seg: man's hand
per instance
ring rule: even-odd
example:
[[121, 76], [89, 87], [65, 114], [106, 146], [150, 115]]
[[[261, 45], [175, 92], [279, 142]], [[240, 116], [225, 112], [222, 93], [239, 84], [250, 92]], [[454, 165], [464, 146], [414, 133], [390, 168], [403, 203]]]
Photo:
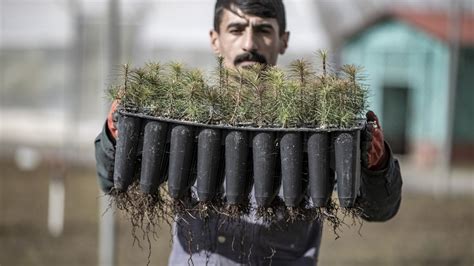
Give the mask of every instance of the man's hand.
[[362, 151], [361, 155], [362, 159], [362, 165], [370, 170], [379, 170], [383, 169], [386, 165], [388, 159], [388, 155], [385, 150], [384, 138], [383, 133], [381, 128], [377, 117], [373, 111], [369, 111], [366, 113], [367, 123], [366, 128], [362, 131], [361, 142], [361, 147]]
[[118, 130], [117, 129], [116, 124], [118, 120], [118, 114], [116, 111], [117, 107], [119, 103], [118, 100], [114, 100], [111, 105], [107, 118], [107, 125], [110, 135], [115, 139], [117, 139], [118, 134]]

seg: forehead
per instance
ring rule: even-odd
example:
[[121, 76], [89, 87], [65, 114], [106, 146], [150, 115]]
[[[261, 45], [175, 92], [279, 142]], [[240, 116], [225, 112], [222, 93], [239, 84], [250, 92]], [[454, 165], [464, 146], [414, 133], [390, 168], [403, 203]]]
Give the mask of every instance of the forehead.
[[228, 25], [236, 23], [241, 24], [256, 25], [260, 25], [264, 24], [267, 25], [271, 25], [278, 32], [278, 23], [276, 18], [265, 18], [257, 16], [250, 15], [243, 13], [240, 9], [236, 8], [232, 10], [224, 9], [222, 14], [221, 25], [219, 26], [221, 30], [226, 28]]

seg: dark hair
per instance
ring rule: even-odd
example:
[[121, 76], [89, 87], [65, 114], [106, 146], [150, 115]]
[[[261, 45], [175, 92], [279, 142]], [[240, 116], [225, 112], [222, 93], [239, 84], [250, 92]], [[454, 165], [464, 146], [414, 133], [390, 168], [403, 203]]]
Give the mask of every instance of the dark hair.
[[282, 0], [217, 0], [215, 5], [214, 22], [214, 30], [219, 32], [219, 27], [221, 23], [223, 10], [225, 9], [233, 11], [237, 8], [241, 10], [244, 14], [256, 16], [266, 18], [274, 18], [278, 21], [280, 35], [284, 33], [286, 29], [286, 25], [285, 10]]

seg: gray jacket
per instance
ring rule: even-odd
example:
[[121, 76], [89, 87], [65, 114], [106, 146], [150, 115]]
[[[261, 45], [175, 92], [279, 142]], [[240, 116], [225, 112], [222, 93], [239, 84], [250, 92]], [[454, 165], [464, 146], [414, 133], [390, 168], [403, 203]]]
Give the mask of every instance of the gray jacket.
[[[192, 253], [192, 264], [197, 265], [269, 265], [316, 265], [322, 232], [322, 224], [317, 220], [310, 222], [299, 222], [291, 223], [277, 222], [269, 226], [256, 219], [253, 212], [246, 217], [238, 222], [232, 222], [216, 216], [211, 216], [207, 222], [195, 217], [180, 217], [174, 225], [173, 244], [169, 261], [169, 265], [187, 265]], [[362, 168], [361, 175], [361, 187], [358, 201], [363, 201], [362, 218], [368, 221], [385, 221], [393, 217], [397, 212], [400, 206], [402, 181], [398, 162], [391, 153], [390, 147], [386, 143], [386, 149], [391, 154], [386, 169], [378, 171], [372, 171]], [[107, 193], [113, 186], [113, 176], [115, 145], [105, 126], [95, 141], [95, 151], [99, 184], [102, 190]], [[193, 241], [188, 241], [191, 236]]]

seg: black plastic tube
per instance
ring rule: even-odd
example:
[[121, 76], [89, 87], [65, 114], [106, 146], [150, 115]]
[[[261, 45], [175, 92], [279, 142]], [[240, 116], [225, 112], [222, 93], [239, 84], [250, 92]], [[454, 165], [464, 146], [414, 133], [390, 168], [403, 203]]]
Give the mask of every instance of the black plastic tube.
[[136, 171], [137, 161], [137, 153], [141, 128], [142, 118], [124, 115], [119, 115], [118, 126], [118, 134], [115, 157], [114, 168], [114, 173], [113, 177], [115, 189], [121, 192], [126, 191], [131, 183], [134, 181], [137, 175]]
[[283, 196], [286, 207], [297, 207], [300, 203], [303, 197], [303, 148], [302, 133], [286, 133], [281, 137], [280, 144], [281, 174], [283, 189]]
[[144, 136], [140, 181], [140, 188], [143, 193], [152, 194], [156, 194], [160, 185], [166, 180], [166, 170], [167, 162], [165, 162], [166, 146], [168, 130], [168, 123], [166, 123], [155, 121], [147, 121], [147, 122], [144, 128]]
[[168, 192], [171, 198], [176, 199], [182, 198], [186, 193], [189, 186], [192, 173], [194, 142], [194, 133], [193, 128], [189, 126], [177, 125], [172, 128], [170, 143], [170, 153], [168, 173]]
[[334, 145], [335, 153], [335, 167], [337, 182], [338, 195], [340, 206], [344, 208], [349, 208], [354, 206], [354, 203], [358, 193], [360, 184], [360, 147], [359, 149], [360, 141], [360, 131], [358, 130], [348, 132], [341, 132], [335, 133]]
[[271, 204], [276, 195], [275, 194], [277, 183], [275, 179], [275, 169], [277, 157], [276, 154], [275, 133], [271, 132], [260, 132], [255, 134], [252, 141], [253, 155], [254, 183], [254, 190], [256, 202], [258, 206], [267, 206]]
[[308, 136], [307, 145], [308, 163], [309, 185], [310, 194], [314, 207], [326, 207], [331, 196], [334, 183], [333, 175], [330, 175], [329, 140], [329, 134], [326, 132], [318, 132], [316, 133], [312, 133]]
[[227, 203], [230, 204], [241, 204], [247, 196], [246, 193], [248, 193], [246, 187], [249, 181], [248, 170], [249, 167], [248, 162], [249, 147], [248, 149], [248, 133], [244, 131], [231, 131], [226, 135], [225, 142], [225, 173], [226, 187], [225, 191]]
[[221, 132], [217, 129], [203, 129], [199, 132], [198, 139], [197, 162], [197, 179], [196, 188], [198, 196], [198, 200], [202, 202], [213, 200], [216, 194], [218, 185], [220, 179], [218, 175], [221, 156]]

